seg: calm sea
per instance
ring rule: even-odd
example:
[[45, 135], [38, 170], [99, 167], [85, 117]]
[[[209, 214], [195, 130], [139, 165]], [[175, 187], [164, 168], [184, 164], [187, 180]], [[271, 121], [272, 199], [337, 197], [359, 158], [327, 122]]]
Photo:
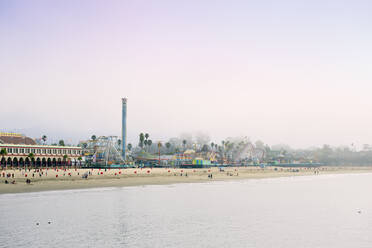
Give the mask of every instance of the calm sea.
[[0, 247], [180, 247], [263, 247], [267, 248], [340, 247], [372, 247], [372, 174], [356, 174], [352, 175], [322, 175], [318, 176], [201, 183], [135, 187], [61, 191], [0, 195]]

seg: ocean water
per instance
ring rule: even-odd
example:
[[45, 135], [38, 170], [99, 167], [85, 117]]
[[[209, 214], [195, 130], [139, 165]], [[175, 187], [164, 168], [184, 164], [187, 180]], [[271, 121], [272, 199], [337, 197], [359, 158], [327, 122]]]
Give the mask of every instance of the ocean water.
[[372, 247], [372, 174], [352, 174], [350, 175], [327, 175], [219, 182], [131, 187], [60, 191], [0, 195], [0, 247], [182, 247], [263, 247], [268, 248], [329, 247]]

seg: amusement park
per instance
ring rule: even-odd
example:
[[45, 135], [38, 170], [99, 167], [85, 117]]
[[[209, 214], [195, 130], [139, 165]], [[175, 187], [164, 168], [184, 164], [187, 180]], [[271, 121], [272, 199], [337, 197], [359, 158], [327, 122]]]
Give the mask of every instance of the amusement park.
[[240, 166], [258, 166], [263, 167], [272, 165], [279, 166], [302, 166], [313, 167], [321, 165], [312, 161], [315, 159], [307, 154], [295, 157], [291, 156], [284, 150], [274, 150], [260, 141], [252, 142], [247, 137], [239, 138], [228, 138], [219, 143], [211, 142], [209, 137], [186, 137], [172, 138], [167, 141], [152, 141], [149, 133], [139, 133], [138, 138], [138, 144], [127, 143], [127, 98], [122, 98], [121, 105], [122, 109], [121, 136], [100, 136], [92, 135], [89, 139], [81, 141], [77, 146], [65, 146], [63, 139], [58, 144], [46, 145], [46, 135], [39, 139], [33, 139], [24, 135], [13, 133], [0, 133], [0, 148], [2, 153], [1, 166], [29, 166], [42, 167], [65, 166], [76, 166], [84, 168], [123, 168], [146, 167], [197, 168]]
[[122, 108], [121, 137], [115, 136], [99, 136], [93, 135], [90, 139], [80, 142], [78, 146], [82, 148], [82, 153], [84, 157], [84, 166], [89, 167], [109, 167], [113, 168], [138, 167], [163, 167], [186, 168], [192, 168], [240, 166], [259, 166], [276, 165], [291, 166], [295, 165], [310, 166], [316, 166], [319, 164], [313, 162], [311, 158], [295, 160], [287, 157], [284, 151], [273, 151], [266, 145], [261, 142], [252, 143], [247, 137], [239, 138], [230, 138], [223, 141], [219, 144], [210, 141], [204, 138], [203, 142], [198, 142], [192, 139], [173, 138], [166, 142], [159, 141], [153, 142], [148, 133], [139, 133], [138, 145], [135, 146], [127, 142], [127, 99], [122, 97]]

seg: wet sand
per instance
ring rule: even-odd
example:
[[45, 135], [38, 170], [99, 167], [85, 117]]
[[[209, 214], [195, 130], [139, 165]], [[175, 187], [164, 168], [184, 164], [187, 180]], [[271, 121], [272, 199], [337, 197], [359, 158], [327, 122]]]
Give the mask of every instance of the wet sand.
[[[150, 169], [146, 168], [142, 169], [105, 169], [69, 169], [65, 170], [61, 169], [43, 169], [40, 177], [39, 172], [33, 170], [25, 172], [24, 170], [2, 170], [0, 181], [0, 194], [9, 193], [17, 193], [56, 190], [81, 189], [85, 188], [116, 187], [182, 183], [190, 183], [212, 181], [264, 178], [283, 177], [330, 174], [365, 173], [372, 173], [372, 167], [335, 167], [307, 168], [291, 168], [269, 167], [264, 169], [257, 167], [229, 167], [221, 171], [217, 168], [190, 169], [156, 168]], [[9, 178], [3, 177], [3, 173], [8, 174], [14, 173], [14, 178]], [[82, 175], [87, 172], [91, 172], [87, 179], [83, 179]], [[5, 179], [9, 182], [16, 181], [16, 184], [5, 184]], [[27, 179], [31, 180], [31, 184], [26, 184]], [[208, 177], [211, 173], [213, 178]]]

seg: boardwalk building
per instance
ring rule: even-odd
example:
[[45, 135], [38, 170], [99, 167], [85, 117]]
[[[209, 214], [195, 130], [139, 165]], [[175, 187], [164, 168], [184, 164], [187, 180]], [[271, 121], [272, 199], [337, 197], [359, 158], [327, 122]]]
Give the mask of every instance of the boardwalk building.
[[82, 155], [82, 151], [80, 147], [64, 146], [59, 146], [39, 145], [31, 138], [19, 134], [9, 133], [0, 133], [0, 150], [5, 150], [6, 154], [0, 156], [1, 167], [10, 166], [26, 166], [47, 167], [67, 165], [79, 165], [79, 159]]

